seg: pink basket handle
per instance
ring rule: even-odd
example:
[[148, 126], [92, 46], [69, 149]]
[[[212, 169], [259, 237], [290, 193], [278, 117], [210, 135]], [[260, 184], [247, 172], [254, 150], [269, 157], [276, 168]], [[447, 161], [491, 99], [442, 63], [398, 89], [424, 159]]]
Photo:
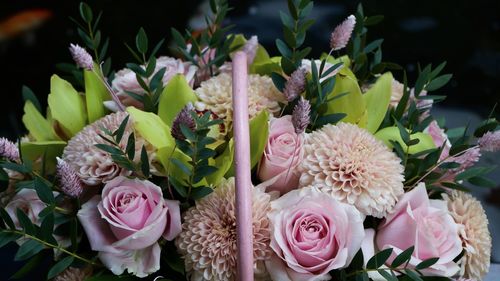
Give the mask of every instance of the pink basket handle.
[[243, 281], [253, 281], [253, 261], [252, 196], [251, 168], [250, 157], [250, 143], [249, 126], [248, 103], [247, 88], [248, 90], [248, 70], [246, 54], [240, 51], [235, 53], [232, 65], [232, 80], [233, 120], [233, 124], [235, 144], [235, 162], [236, 208], [237, 246], [238, 251], [237, 264], [238, 280]]

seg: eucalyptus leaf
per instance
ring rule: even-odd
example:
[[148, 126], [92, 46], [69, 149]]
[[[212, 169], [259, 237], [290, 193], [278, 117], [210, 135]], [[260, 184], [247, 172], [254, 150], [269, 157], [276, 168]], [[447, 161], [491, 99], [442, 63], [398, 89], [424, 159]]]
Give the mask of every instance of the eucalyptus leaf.
[[53, 278], [62, 272], [72, 264], [74, 260], [74, 257], [72, 256], [66, 256], [66, 257], [57, 262], [54, 266], [52, 266], [47, 275], [47, 279], [49, 279]]

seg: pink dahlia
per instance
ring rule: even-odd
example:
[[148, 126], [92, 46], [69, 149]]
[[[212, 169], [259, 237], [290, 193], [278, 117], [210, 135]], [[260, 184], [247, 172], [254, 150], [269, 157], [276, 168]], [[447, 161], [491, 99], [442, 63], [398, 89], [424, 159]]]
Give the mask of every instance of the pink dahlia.
[[[85, 184], [93, 186], [108, 182], [119, 175], [127, 175], [131, 172], [122, 168], [112, 160], [110, 154], [96, 147], [95, 144], [110, 144], [98, 135], [106, 135], [102, 128], [105, 128], [112, 132], [118, 128], [127, 115], [125, 112], [117, 112], [106, 116], [85, 127], [69, 141], [63, 152], [63, 160], [70, 165]], [[136, 146], [135, 158], [139, 160], [141, 150], [143, 145], [146, 145], [150, 161], [155, 158], [155, 153], [151, 145], [137, 134], [135, 134]], [[134, 132], [131, 119], [129, 120], [120, 144], [121, 149], [125, 149], [129, 135]]]
[[[207, 280], [228, 281], [236, 280], [237, 250], [236, 242], [235, 193], [234, 177], [224, 181], [209, 195], [197, 202], [195, 206], [184, 213], [184, 220], [181, 233], [176, 240], [178, 250], [184, 258], [186, 271], [192, 280], [201, 281]], [[267, 214], [270, 210], [270, 195], [258, 188], [253, 188], [252, 204], [253, 216], [253, 233], [248, 233], [249, 237], [253, 237], [254, 261], [255, 261], [254, 270], [256, 274], [263, 274], [262, 270], [264, 261], [270, 257], [271, 252], [269, 248], [270, 238], [270, 226]]]
[[400, 159], [381, 142], [367, 131], [351, 124], [341, 123], [337, 125], [326, 125], [321, 129], [312, 133], [307, 136], [301, 170], [302, 174], [300, 180], [301, 186], [312, 185], [327, 193], [333, 195], [337, 200], [354, 205], [364, 214], [381, 218], [392, 210], [399, 197], [403, 194], [404, 168], [400, 163]]

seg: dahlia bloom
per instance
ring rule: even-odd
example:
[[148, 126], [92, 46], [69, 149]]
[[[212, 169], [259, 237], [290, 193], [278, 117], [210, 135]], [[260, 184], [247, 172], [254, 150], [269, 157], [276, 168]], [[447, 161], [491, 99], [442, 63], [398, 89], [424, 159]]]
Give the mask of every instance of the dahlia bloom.
[[391, 211], [398, 199], [403, 193], [404, 169], [400, 163], [400, 159], [381, 142], [367, 131], [351, 124], [345, 123], [340, 123], [336, 125], [327, 124], [321, 129], [308, 135], [304, 149], [304, 157], [302, 162], [300, 184], [304, 186], [313, 185], [322, 191], [330, 194], [338, 200], [354, 205], [364, 214], [381, 218]]
[[[129, 175], [130, 171], [123, 169], [112, 160], [110, 154], [96, 147], [95, 144], [109, 144], [98, 135], [105, 134], [102, 129], [103, 128], [113, 132], [118, 128], [127, 115], [125, 112], [117, 112], [108, 115], [85, 127], [76, 135], [70, 140], [64, 150], [62, 159], [73, 168], [84, 183], [91, 186], [98, 185], [109, 181], [120, 175]], [[142, 146], [145, 145], [147, 150], [150, 162], [154, 160], [155, 156], [154, 148], [139, 135], [135, 133], [136, 147], [135, 158], [139, 159]], [[129, 120], [120, 144], [121, 149], [126, 148], [128, 136], [133, 132], [132, 121]]]
[[480, 202], [471, 195], [461, 191], [453, 191], [449, 194], [442, 195], [447, 203], [449, 212], [455, 221], [459, 226], [459, 233], [464, 249], [464, 255], [460, 261], [461, 269], [460, 275], [473, 280], [481, 280], [489, 269], [492, 244], [491, 236], [488, 227], [488, 219]]
[[[176, 240], [177, 249], [184, 258], [186, 271], [191, 281], [229, 281], [236, 280], [237, 252], [236, 244], [235, 189], [234, 177], [222, 182], [211, 194], [196, 202], [196, 205], [184, 213], [184, 220], [181, 233]], [[253, 236], [254, 262], [254, 273], [266, 275], [262, 271], [264, 261], [270, 257], [271, 252], [269, 248], [270, 238], [270, 227], [267, 215], [270, 210], [270, 195], [259, 188], [252, 188], [253, 232], [247, 235]]]
[[[232, 78], [230, 74], [222, 73], [217, 76], [211, 78], [201, 83], [200, 87], [194, 90], [200, 101], [195, 103], [195, 108], [200, 111], [210, 110], [220, 118], [224, 119], [224, 123], [226, 130], [225, 134], [232, 129]], [[250, 74], [248, 78], [248, 104], [249, 118], [252, 118], [263, 110], [267, 110], [271, 113], [275, 114], [279, 113], [280, 109], [279, 103], [285, 103], [286, 101], [281, 93], [275, 87], [270, 77]]]

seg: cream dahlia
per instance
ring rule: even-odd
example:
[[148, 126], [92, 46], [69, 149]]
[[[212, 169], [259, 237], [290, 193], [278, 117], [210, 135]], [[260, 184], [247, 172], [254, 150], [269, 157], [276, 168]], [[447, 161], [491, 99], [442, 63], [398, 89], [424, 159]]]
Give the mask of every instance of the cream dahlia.
[[[236, 270], [237, 248], [236, 244], [235, 191], [234, 177], [224, 181], [215, 189], [213, 193], [196, 202], [196, 205], [184, 213], [184, 221], [181, 234], [177, 238], [176, 243], [178, 250], [184, 258], [186, 270], [192, 281], [216, 280], [223, 281], [236, 280]], [[270, 239], [270, 227], [267, 214], [270, 210], [270, 195], [258, 188], [253, 188], [252, 204], [253, 216], [253, 227], [254, 273], [262, 276], [263, 262], [270, 257], [271, 252], [269, 247]]]
[[462, 240], [464, 249], [464, 254], [460, 262], [461, 266], [460, 276], [474, 280], [480, 280], [489, 271], [492, 242], [490, 233], [488, 229], [488, 220], [484, 210], [480, 202], [471, 195], [461, 191], [452, 191], [449, 195], [445, 194], [443, 196], [448, 206], [450, 213], [456, 222], [460, 227], [459, 234]]
[[321, 129], [308, 135], [304, 149], [304, 157], [301, 168], [302, 172], [300, 180], [301, 186], [312, 185], [334, 196], [337, 200], [355, 205], [363, 214], [381, 218], [392, 210], [399, 196], [403, 194], [404, 169], [398, 157], [383, 144], [367, 131], [351, 124], [341, 123], [337, 125], [326, 125]]
[[[107, 182], [119, 175], [128, 175], [130, 172], [122, 168], [113, 161], [110, 154], [96, 147], [95, 144], [109, 144], [98, 135], [106, 135], [101, 128], [105, 128], [112, 132], [118, 128], [127, 115], [125, 112], [117, 112], [108, 115], [85, 127], [69, 141], [63, 152], [63, 160], [73, 168], [84, 183], [88, 185], [96, 185]], [[139, 159], [142, 146], [145, 145], [149, 156], [150, 161], [154, 160], [155, 154], [154, 148], [137, 134], [135, 134], [136, 146], [135, 158]], [[128, 137], [133, 131], [132, 121], [129, 120], [120, 144], [121, 148], [125, 149], [127, 143]]]
[[[230, 74], [222, 73], [221, 74], [201, 83], [200, 87], [195, 90], [196, 94], [200, 100], [195, 105], [196, 109], [201, 111], [210, 110], [220, 118], [224, 119], [224, 123], [226, 130], [226, 134], [232, 127], [232, 78]], [[265, 109], [272, 113], [279, 113], [280, 109], [279, 102], [285, 103], [286, 101], [283, 95], [278, 91], [269, 77], [252, 74], [248, 76], [249, 87], [248, 88], [248, 103], [249, 119], [255, 116], [260, 112]]]

